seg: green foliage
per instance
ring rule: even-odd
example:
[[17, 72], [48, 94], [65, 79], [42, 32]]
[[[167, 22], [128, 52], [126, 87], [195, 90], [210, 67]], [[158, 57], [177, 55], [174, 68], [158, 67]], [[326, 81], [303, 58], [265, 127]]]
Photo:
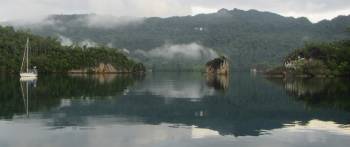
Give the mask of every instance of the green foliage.
[[322, 61], [318, 60], [314, 60], [307, 62], [303, 65], [302, 70], [303, 68], [303, 73], [307, 74], [308, 75], [326, 75], [330, 74], [330, 70], [327, 67]]
[[136, 72], [140, 71], [141, 72], [146, 72], [146, 69], [144, 65], [140, 63], [136, 64], [133, 66], [133, 67], [132, 71]]
[[137, 64], [115, 49], [104, 47], [93, 47], [85, 48], [70, 46], [72, 47], [61, 46], [59, 41], [55, 38], [47, 37], [49, 38], [39, 37], [31, 34], [27, 32], [20, 31], [16, 31], [11, 27], [0, 27], [0, 72], [18, 72], [20, 68], [25, 43], [27, 36], [30, 40], [31, 52], [30, 60], [31, 64], [37, 66], [40, 72], [66, 72], [73, 69], [80, 69], [92, 67], [96, 66], [101, 63], [110, 63], [119, 70], [128, 71], [136, 71], [132, 69], [136, 66], [136, 65], [140, 67], [142, 65]]
[[326, 43], [314, 44], [316, 43], [307, 44], [303, 49], [299, 49], [287, 56], [286, 61], [293, 61], [296, 66], [296, 72], [313, 75], [350, 75], [350, 40], [344, 40], [346, 41], [341, 41], [330, 43]]

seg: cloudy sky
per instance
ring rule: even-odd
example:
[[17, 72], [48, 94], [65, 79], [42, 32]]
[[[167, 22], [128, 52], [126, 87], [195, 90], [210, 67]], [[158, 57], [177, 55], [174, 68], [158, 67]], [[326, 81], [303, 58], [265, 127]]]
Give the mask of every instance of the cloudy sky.
[[314, 22], [324, 19], [330, 19], [339, 15], [350, 15], [350, 0], [0, 0], [0, 21], [5, 21], [23, 19], [38, 19], [50, 14], [62, 14], [85, 13], [89, 13], [104, 14], [118, 16], [132, 16], [145, 17], [154, 16], [165, 17], [177, 15], [192, 15], [200, 13], [207, 13], [214, 12], [221, 8], [231, 9], [236, 8], [245, 10], [254, 9], [274, 12], [286, 16], [294, 16], [296, 17], [305, 16]]

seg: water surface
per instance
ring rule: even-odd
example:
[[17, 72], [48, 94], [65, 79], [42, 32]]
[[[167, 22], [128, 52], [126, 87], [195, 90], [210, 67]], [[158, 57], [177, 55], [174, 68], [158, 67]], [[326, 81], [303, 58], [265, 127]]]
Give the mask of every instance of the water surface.
[[341, 147], [350, 146], [350, 81], [345, 79], [267, 79], [247, 73], [232, 73], [230, 77], [207, 77], [199, 73], [151, 73], [145, 76], [119, 75], [96, 75], [92, 76], [80, 75], [41, 75], [36, 82], [20, 82], [17, 76], [0, 75], [0, 147], [75, 147], [79, 146], [90, 147], [108, 146], [133, 147], [141, 146], [148, 147], [160, 147], [199, 146], [203, 147], [222, 146], [238, 146], [242, 147], [269, 146], [290, 147], [294, 146], [307, 147]]

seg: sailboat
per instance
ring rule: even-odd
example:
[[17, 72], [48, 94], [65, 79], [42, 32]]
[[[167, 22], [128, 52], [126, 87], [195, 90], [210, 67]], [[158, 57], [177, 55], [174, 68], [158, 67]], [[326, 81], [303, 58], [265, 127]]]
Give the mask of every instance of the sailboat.
[[20, 80], [23, 81], [29, 81], [37, 79], [37, 71], [35, 65], [33, 69], [29, 69], [30, 64], [29, 59], [29, 38], [27, 38], [26, 46], [25, 47], [24, 54], [21, 67], [20, 76], [21, 77]]

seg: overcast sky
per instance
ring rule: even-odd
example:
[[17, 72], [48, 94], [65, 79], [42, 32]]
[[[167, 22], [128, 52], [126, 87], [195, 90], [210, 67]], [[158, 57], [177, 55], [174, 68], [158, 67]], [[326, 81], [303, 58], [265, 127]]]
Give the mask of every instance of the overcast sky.
[[296, 17], [305, 16], [314, 22], [324, 19], [330, 19], [339, 15], [350, 15], [350, 0], [0, 0], [0, 21], [5, 21], [23, 19], [38, 19], [50, 14], [59, 14], [88, 13], [105, 14], [117, 16], [135, 16], [142, 17], [157, 16], [161, 17], [190, 15], [201, 13], [207, 13], [214, 12], [221, 8], [231, 9], [236, 8], [245, 10], [254, 9], [273, 12], [286, 16], [294, 16]]

